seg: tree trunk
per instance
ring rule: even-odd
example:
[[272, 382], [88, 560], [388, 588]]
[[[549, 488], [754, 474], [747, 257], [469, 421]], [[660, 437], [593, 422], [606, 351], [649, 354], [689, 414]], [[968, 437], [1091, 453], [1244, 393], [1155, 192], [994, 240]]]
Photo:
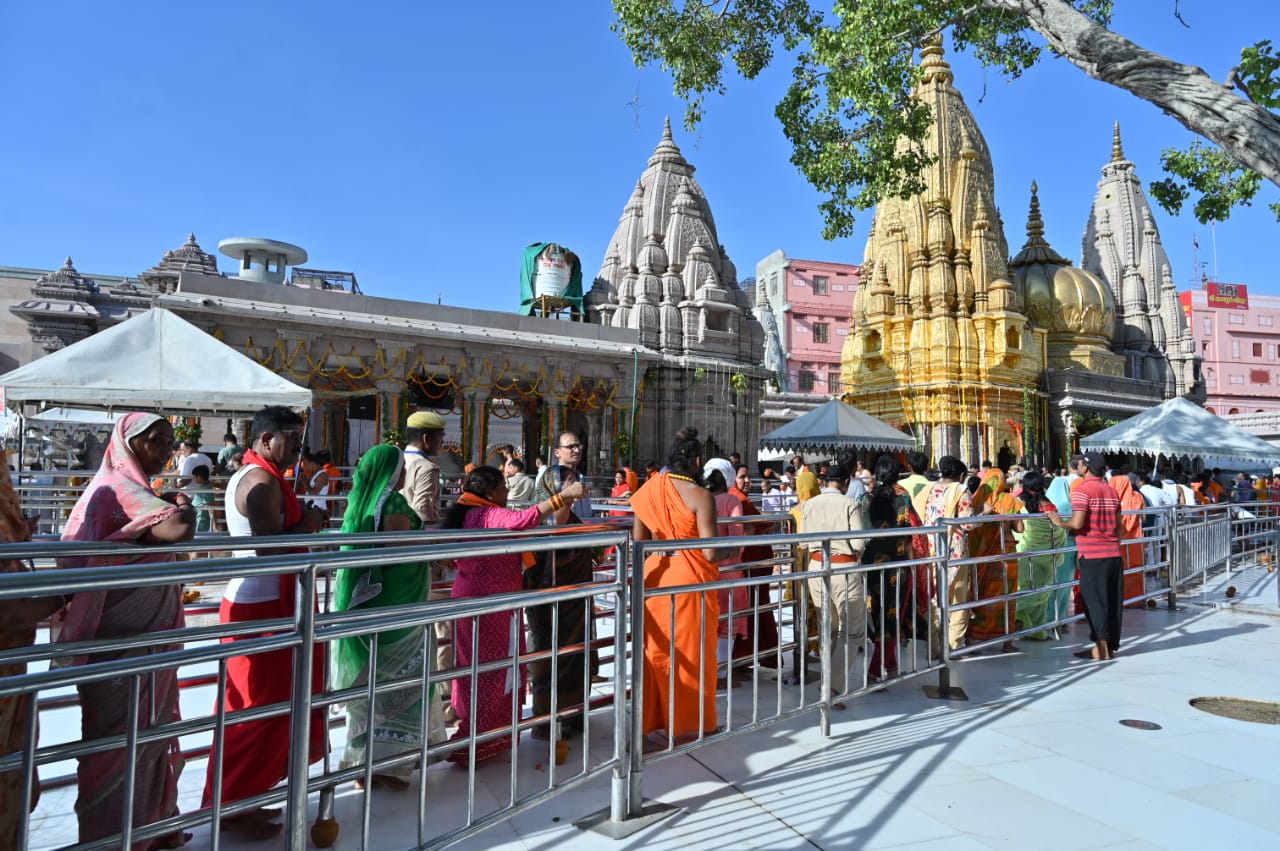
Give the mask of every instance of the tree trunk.
[[1215, 81], [1200, 67], [1184, 65], [1139, 46], [1120, 35], [1095, 23], [1062, 0], [981, 0], [986, 7], [1014, 12], [1026, 17], [1030, 27], [1042, 35], [1052, 47], [1089, 76], [1125, 90], [1157, 106], [1188, 129], [1220, 146], [1239, 162], [1280, 186], [1280, 116], [1236, 94], [1231, 88]]

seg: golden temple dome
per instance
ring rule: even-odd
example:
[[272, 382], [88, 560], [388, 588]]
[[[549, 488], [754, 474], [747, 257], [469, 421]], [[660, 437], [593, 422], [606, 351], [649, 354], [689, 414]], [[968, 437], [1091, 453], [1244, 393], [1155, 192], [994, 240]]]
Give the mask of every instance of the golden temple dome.
[[1023, 248], [1009, 263], [1010, 270], [1025, 295], [1026, 312], [1030, 320], [1048, 331], [1051, 339], [1055, 336], [1064, 336], [1108, 346], [1114, 334], [1116, 303], [1110, 288], [1098, 276], [1073, 266], [1044, 241], [1044, 227], [1040, 212], [1036, 185], [1033, 181], [1027, 229], [1027, 241]]

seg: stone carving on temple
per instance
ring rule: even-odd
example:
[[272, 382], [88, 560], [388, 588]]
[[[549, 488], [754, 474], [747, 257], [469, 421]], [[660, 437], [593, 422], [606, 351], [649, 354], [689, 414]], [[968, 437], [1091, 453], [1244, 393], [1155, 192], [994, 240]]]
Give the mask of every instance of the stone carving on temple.
[[96, 332], [100, 314], [94, 303], [98, 288], [95, 282], [82, 276], [76, 269], [71, 258], [67, 257], [62, 267], [39, 277], [32, 286], [32, 297], [10, 307], [12, 313], [26, 321], [33, 341], [49, 353], [59, 350]]
[[1125, 359], [1128, 377], [1157, 383], [1163, 398], [1199, 393], [1203, 397], [1194, 342], [1179, 303], [1168, 257], [1163, 247], [1150, 205], [1132, 162], [1125, 159], [1118, 121], [1114, 126], [1111, 160], [1104, 166], [1083, 236], [1081, 267], [1102, 279], [1114, 295], [1117, 307], [1112, 349]]
[[171, 293], [177, 289], [179, 275], [185, 271], [216, 276], [220, 274], [218, 270], [216, 258], [202, 249], [197, 242], [194, 233], [190, 233], [186, 241], [182, 246], [165, 252], [160, 262], [138, 276], [146, 286], [160, 294]]
[[739, 283], [736, 268], [719, 242], [709, 203], [694, 176], [695, 168], [685, 159], [675, 143], [668, 118], [661, 139], [629, 197], [607, 249], [599, 273], [584, 300], [589, 321], [637, 331], [642, 345], [671, 355], [712, 357], [755, 366], [763, 360], [764, 331]]

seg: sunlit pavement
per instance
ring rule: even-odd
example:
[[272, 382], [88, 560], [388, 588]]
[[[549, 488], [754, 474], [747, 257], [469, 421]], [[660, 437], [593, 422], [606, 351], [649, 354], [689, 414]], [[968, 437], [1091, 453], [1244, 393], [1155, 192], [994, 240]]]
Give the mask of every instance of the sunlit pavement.
[[[1116, 661], [1101, 664], [1071, 657], [1087, 640], [1087, 628], [1076, 624], [1062, 641], [1021, 641], [1019, 654], [990, 653], [955, 664], [951, 680], [970, 697], [966, 702], [930, 701], [921, 688], [936, 678], [913, 680], [849, 702], [847, 711], [833, 713], [832, 736], [821, 737], [814, 714], [646, 767], [645, 799], [672, 804], [676, 813], [619, 841], [578, 829], [574, 822], [609, 805], [608, 777], [587, 783], [453, 847], [478, 849], [671, 848], [1007, 848], [1011, 849], [1280, 848], [1280, 727], [1234, 720], [1205, 713], [1188, 704], [1196, 696], [1226, 696], [1280, 702], [1280, 624], [1275, 575], [1261, 567], [1213, 578], [1204, 588], [1179, 597], [1180, 610], [1126, 610], [1124, 640]], [[416, 844], [417, 777], [412, 792], [376, 791], [370, 849], [403, 849]], [[452, 823], [465, 803], [466, 771], [437, 764], [427, 771], [429, 810]], [[43, 803], [32, 847], [48, 847], [74, 840], [74, 821], [67, 792]], [[347, 787], [338, 794], [339, 850], [360, 848], [360, 795]], [[501, 759], [477, 773], [477, 806], [491, 807], [508, 796], [508, 764]], [[519, 750], [523, 772], [544, 777], [545, 745], [524, 739]], [[189, 766], [183, 777], [183, 807], [196, 807], [204, 770], [200, 761]], [[609, 718], [597, 712], [592, 723], [591, 748], [609, 748]], [[283, 839], [247, 844], [225, 839], [223, 848], [283, 848]], [[191, 849], [209, 848], [208, 828], [197, 829]], [[1150, 721], [1161, 729], [1147, 730], [1121, 725], [1124, 720]], [[580, 759], [582, 739], [574, 739], [569, 760]], [[749, 685], [735, 691], [735, 702], [747, 703]]]

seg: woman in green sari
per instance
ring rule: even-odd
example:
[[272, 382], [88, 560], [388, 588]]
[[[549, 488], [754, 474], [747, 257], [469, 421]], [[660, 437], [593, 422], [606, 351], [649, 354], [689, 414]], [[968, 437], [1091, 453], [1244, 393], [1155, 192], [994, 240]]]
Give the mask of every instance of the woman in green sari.
[[[342, 768], [363, 764], [366, 758], [377, 760], [418, 750], [423, 742], [422, 713], [423, 628], [417, 626], [336, 640], [333, 655], [333, 687], [343, 689], [367, 683], [371, 649], [376, 655], [376, 679], [379, 683], [410, 678], [417, 681], [399, 690], [378, 694], [371, 722], [368, 699], [356, 699], [347, 704], [347, 744], [341, 759]], [[342, 526], [343, 533], [411, 531], [423, 528], [420, 519], [399, 491], [404, 479], [403, 453], [395, 445], [383, 444], [366, 451], [355, 470]], [[427, 599], [430, 579], [429, 564], [423, 561], [337, 571], [334, 608], [343, 611], [418, 603]], [[375, 785], [391, 788], [406, 788], [414, 764], [407, 762], [375, 773]], [[368, 749], [370, 726], [372, 730], [372, 755]], [[344, 546], [343, 550], [363, 548]]]
[[[1067, 546], [1068, 536], [1065, 530], [1053, 525], [1044, 517], [1043, 511], [1045, 504], [1052, 505], [1045, 492], [1044, 477], [1030, 471], [1022, 477], [1023, 511], [1035, 518], [1024, 520], [1022, 532], [1014, 532], [1018, 552], [1030, 554], [1021, 558], [1018, 573], [1018, 590], [1046, 589], [1057, 583], [1070, 580], [1074, 571], [1074, 562], [1071, 566], [1072, 574], [1064, 574], [1063, 570], [1066, 559], [1065, 553], [1036, 554], [1044, 551]], [[1065, 616], [1065, 612], [1060, 612], [1055, 602], [1061, 596], [1051, 589], [1040, 593], [1018, 598], [1016, 606], [1016, 621], [1019, 629], [1044, 625]], [[1027, 636], [1031, 639], [1046, 640], [1055, 636], [1048, 630], [1040, 630]]]

